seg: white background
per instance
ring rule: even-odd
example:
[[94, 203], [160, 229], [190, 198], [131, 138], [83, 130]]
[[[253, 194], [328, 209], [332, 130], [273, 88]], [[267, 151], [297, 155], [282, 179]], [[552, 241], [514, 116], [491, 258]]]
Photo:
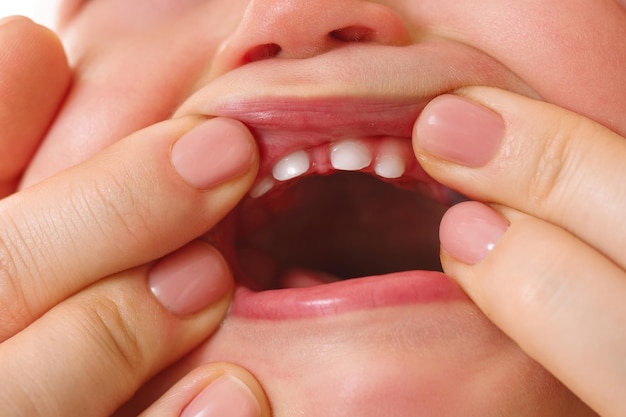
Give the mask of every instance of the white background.
[[47, 12], [46, 5], [50, 3], [48, 0], [0, 0], [0, 17], [18, 14], [29, 16], [39, 23], [47, 25], [50, 25], [51, 21], [49, 17], [49, 13]]

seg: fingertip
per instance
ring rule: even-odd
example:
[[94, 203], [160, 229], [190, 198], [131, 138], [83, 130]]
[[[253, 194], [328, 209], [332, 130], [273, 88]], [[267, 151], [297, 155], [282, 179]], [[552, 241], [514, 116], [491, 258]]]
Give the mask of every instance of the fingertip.
[[258, 154], [253, 136], [243, 123], [236, 120], [218, 117], [205, 121], [188, 132], [175, 142], [171, 150], [171, 159], [172, 165], [185, 182], [198, 189], [205, 190], [213, 188], [249, 173], [258, 163]]
[[445, 213], [440, 224], [440, 239], [443, 250], [450, 256], [468, 265], [473, 265], [481, 262], [495, 247], [506, 231], [509, 225], [506, 219], [494, 210], [484, 204], [473, 201], [467, 201], [454, 206]]
[[214, 305], [232, 292], [233, 285], [233, 278], [227, 263], [219, 252], [212, 246], [203, 242], [195, 241], [161, 259], [149, 272], [149, 284], [152, 294], [156, 297], [160, 304], [173, 314], [180, 317], [190, 316]]
[[141, 417], [215, 417], [219, 416], [242, 417], [271, 417], [271, 408], [266, 395], [259, 381], [248, 371], [236, 365], [228, 363], [214, 363], [204, 365], [195, 369], [182, 379], [147, 410], [143, 413]]
[[261, 417], [261, 408], [255, 396], [249, 388], [240, 379], [228, 374], [224, 374], [211, 382], [186, 406], [180, 415], [182, 417], [217, 417], [221, 416], [240, 417]]
[[417, 149], [424, 152], [433, 157], [468, 167], [480, 167], [488, 163], [493, 157], [499, 148], [505, 133], [505, 125], [502, 117], [493, 111], [467, 98], [451, 94], [447, 94], [434, 98], [423, 110], [414, 127], [414, 142]]

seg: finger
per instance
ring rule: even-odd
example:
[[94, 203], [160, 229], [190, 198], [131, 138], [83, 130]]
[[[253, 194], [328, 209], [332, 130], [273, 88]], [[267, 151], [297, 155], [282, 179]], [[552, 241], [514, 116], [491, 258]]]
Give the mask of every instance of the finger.
[[62, 47], [57, 37], [49, 30], [23, 17], [4, 18], [0, 24], [0, 198], [13, 192], [21, 174], [38, 146], [64, 98], [71, 79], [71, 73]]
[[460, 282], [470, 296], [492, 321], [520, 345], [522, 349], [544, 366], [601, 415], [606, 417], [626, 415], [626, 406], [623, 395], [626, 389], [626, 276], [622, 270], [602, 255], [569, 233], [559, 227], [511, 209], [504, 209], [507, 220], [490, 208], [475, 201], [456, 205], [446, 213], [441, 223], [442, 261], [445, 272]]
[[235, 417], [270, 417], [271, 413], [268, 401], [261, 386], [251, 374], [245, 370], [232, 364], [222, 363], [216, 363], [197, 368], [185, 377], [142, 414], [141, 417], [220, 417], [224, 416]]
[[0, 202], [0, 257], [1, 261], [0, 276], [0, 339], [12, 336], [54, 305], [100, 278], [151, 261], [172, 251], [206, 232], [227, 214], [245, 193], [254, 179], [258, 159], [253, 137], [241, 123], [227, 119], [214, 119], [201, 123], [196, 118], [168, 121], [139, 132], [105, 150], [93, 159]]
[[608, 256], [622, 267], [626, 269], [626, 222], [622, 221], [626, 212], [626, 188], [623, 184], [626, 173], [626, 139], [580, 116], [546, 103], [539, 102], [504, 91], [483, 87], [472, 87], [459, 92], [463, 97], [448, 95], [433, 100], [420, 116], [415, 128], [415, 148], [423, 166], [434, 178], [473, 199], [508, 206], [558, 225], [573, 233]]
[[57, 416], [107, 416], [133, 395], [137, 388], [162, 369], [172, 363], [199, 343], [215, 329], [226, 312], [233, 289], [233, 279], [225, 261], [214, 248], [204, 242], [194, 242], [163, 259], [152, 268], [140, 267], [99, 282], [57, 306], [19, 334], [0, 345], [0, 384], [3, 388], [0, 392], [0, 415]]

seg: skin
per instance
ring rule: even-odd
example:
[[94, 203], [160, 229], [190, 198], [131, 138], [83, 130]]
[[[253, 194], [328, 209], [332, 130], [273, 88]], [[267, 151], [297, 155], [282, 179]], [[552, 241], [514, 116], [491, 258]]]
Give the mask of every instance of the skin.
[[[232, 275], [220, 254], [204, 242], [190, 242], [231, 208], [253, 180], [258, 162], [255, 153], [230, 167], [230, 174], [203, 190], [186, 183], [169, 160], [170, 149], [183, 134], [203, 122], [199, 118], [186, 118], [154, 126], [135, 134], [95, 158], [27, 190], [15, 192], [18, 179], [63, 100], [71, 75], [61, 44], [52, 32], [24, 18], [12, 18], [0, 24], [0, 86], [4, 103], [0, 107], [0, 119], [4, 124], [0, 145], [3, 149], [1, 182], [4, 197], [0, 203], [2, 237], [0, 287], [0, 383], [3, 387], [0, 409], [1, 415], [61, 416], [66, 415], [110, 415], [144, 381], [191, 350], [218, 326], [229, 306], [233, 284]], [[172, 406], [179, 414], [193, 396], [221, 375], [230, 375], [247, 386], [254, 396], [234, 391], [257, 405], [258, 415], [268, 415], [269, 408], [262, 391], [250, 374], [234, 365], [216, 364], [205, 368], [202, 378], [191, 376], [186, 380], [187, 403], [180, 403], [186, 397], [168, 398], [145, 415], [173, 415]], [[176, 293], [176, 282], [192, 262], [203, 264], [203, 273], [194, 275], [205, 296], [201, 300], [177, 302], [146, 285], [158, 271], [160, 279], [174, 284], [169, 293]], [[228, 124], [228, 129], [254, 150], [254, 143], [244, 126]], [[124, 187], [125, 177], [147, 186], [143, 192]], [[139, 153], [147, 156], [151, 163], [137, 165], [131, 155]], [[198, 222], [181, 228], [180, 224], [193, 213]], [[132, 316], [145, 318], [139, 321], [129, 320]], [[149, 227], [158, 219], [159, 228]], [[136, 213], [130, 218], [119, 213]], [[115, 239], [104, 236], [111, 231]], [[167, 239], [158, 236], [163, 230]]]
[[[417, 121], [414, 137], [417, 158], [434, 178], [479, 201], [492, 203], [509, 227], [485, 260], [464, 258], [463, 250], [446, 248], [445, 224], [454, 226], [463, 207], [451, 212], [442, 225], [444, 270], [459, 281], [473, 301], [356, 311], [329, 318], [267, 322], [229, 316], [211, 339], [142, 392], [120, 415], [137, 413], [193, 368], [204, 362], [229, 361], [247, 368], [262, 382], [276, 416], [317, 415], [425, 415], [554, 416], [623, 415], [619, 402], [610, 392], [623, 392], [624, 381], [603, 362], [594, 372], [580, 366], [591, 357], [614, 363], [623, 361], [623, 342], [614, 330], [625, 321], [620, 301], [626, 292], [619, 283], [624, 276], [624, 260], [618, 249], [625, 233], [614, 222], [626, 205], [618, 179], [623, 171], [626, 97], [624, 40], [626, 15], [621, 3], [608, 0], [563, 2], [530, 0], [509, 2], [491, 0], [422, 2], [387, 0], [375, 3], [384, 17], [372, 22], [365, 14], [356, 14], [357, 23], [381, 35], [376, 41], [360, 43], [359, 49], [418, 45], [420, 41], [438, 39], [469, 46], [496, 62], [487, 68], [499, 76], [482, 80], [489, 86], [510, 88], [513, 92], [483, 87], [458, 90], [466, 85], [448, 85], [448, 89], [479, 103], [501, 117], [505, 126], [501, 149], [524, 149], [532, 145], [537, 152], [497, 153], [484, 164], [468, 166], [427, 152], [418, 134], [424, 115]], [[69, 96], [23, 180], [28, 185], [91, 156], [125, 136], [172, 116], [195, 117], [195, 92], [213, 99], [226, 92], [258, 88], [298, 95], [350, 95], [343, 84], [306, 78], [294, 87], [265, 74], [260, 87], [250, 67], [266, 68], [281, 57], [283, 68], [319, 65], [324, 56], [339, 57], [337, 44], [324, 41], [328, 32], [355, 24], [349, 12], [374, 3], [359, 1], [329, 5], [320, 2], [270, 1], [149, 1], [95, 0], [84, 5], [65, 3], [59, 28], [76, 76]], [[543, 166], [541, 156], [556, 138], [578, 150], [554, 157], [555, 170], [565, 166], [565, 185], [515, 188], [511, 184], [533, 184], [533, 166]], [[530, 301], [520, 296], [531, 282], [555, 282], [558, 286], [574, 271], [580, 271], [581, 283], [564, 304]], [[606, 207], [606, 215], [590, 218], [583, 213], [564, 213], [565, 208], [585, 205], [575, 195], [581, 184], [601, 187], [594, 208]], [[280, 55], [248, 64], [242, 57], [264, 57], [257, 46], [272, 43], [282, 46]], [[607, 317], [614, 325], [598, 330], [593, 321], [579, 323], [575, 311], [590, 311], [594, 317]], [[373, 72], [370, 84], [359, 85], [358, 95], [381, 90], [386, 83]], [[550, 242], [543, 257], [531, 256], [536, 235]], [[580, 264], [551, 261], [573, 247]], [[572, 348], [580, 333], [604, 343]], [[590, 282], [599, 268], [609, 284], [596, 286]], [[309, 17], [323, 9], [331, 11], [322, 24]], [[589, 230], [599, 227], [609, 239], [603, 245]], [[407, 71], [398, 76], [414, 89], [414, 75]], [[585, 158], [592, 140], [598, 156], [589, 161]], [[267, 30], [267, 21], [287, 28], [283, 31]], [[597, 161], [609, 161], [601, 171]], [[605, 203], [605, 195], [616, 196]]]

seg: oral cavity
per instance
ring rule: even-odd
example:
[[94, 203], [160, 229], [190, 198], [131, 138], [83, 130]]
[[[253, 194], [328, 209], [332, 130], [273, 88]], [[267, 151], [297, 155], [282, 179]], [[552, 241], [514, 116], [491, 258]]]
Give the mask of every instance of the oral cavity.
[[307, 149], [291, 150], [281, 157], [265, 162], [260, 178], [235, 213], [233, 245], [238, 281], [255, 290], [298, 287], [323, 284], [346, 279], [420, 269], [439, 270], [438, 225], [452, 195], [451, 191], [430, 179], [417, 162], [408, 138], [377, 137], [358, 139], [348, 138]]
[[[269, 173], [261, 176], [250, 193], [251, 197], [258, 198], [269, 192], [278, 184], [290, 181], [305, 176], [315, 174], [327, 175], [340, 171], [356, 171], [369, 173], [385, 180], [414, 179], [424, 183], [426, 176], [416, 163], [409, 140], [404, 138], [385, 137], [381, 138], [345, 139], [322, 145], [312, 149], [302, 149], [291, 152], [274, 163]], [[410, 172], [416, 165], [418, 169]]]

